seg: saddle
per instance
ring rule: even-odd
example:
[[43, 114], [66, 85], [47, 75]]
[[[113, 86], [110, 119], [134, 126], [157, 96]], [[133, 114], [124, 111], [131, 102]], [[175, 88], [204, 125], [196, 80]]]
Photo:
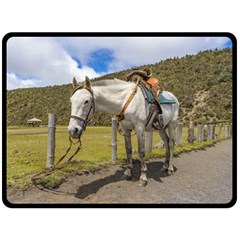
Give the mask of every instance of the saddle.
[[[146, 97], [146, 95], [148, 92], [148, 94], [152, 95], [152, 102], [156, 105], [156, 109], [159, 114], [162, 114], [162, 110], [160, 104], [158, 96], [161, 91], [163, 90], [161, 87], [157, 78], [152, 77], [152, 71], [150, 68], [146, 68], [143, 70], [137, 70], [139, 69], [134, 70], [127, 75], [126, 78], [127, 81], [136, 82], [138, 81], [136, 80], [140, 80], [140, 85], [139, 85], [145, 97]], [[148, 90], [146, 94], [146, 91], [144, 90]]]
[[[149, 123], [152, 122], [152, 128], [153, 126], [156, 130], [160, 130], [164, 126], [163, 124], [162, 109], [160, 103], [163, 104], [174, 104], [176, 100], [172, 99], [171, 98], [170, 100], [168, 95], [166, 96], [164, 90], [163, 92], [164, 88], [159, 84], [159, 82], [157, 78], [152, 77], [152, 71], [150, 68], [146, 68], [143, 70], [134, 70], [127, 75], [126, 78], [127, 81], [135, 82], [137, 86], [139, 86], [142, 91], [143, 95], [148, 103], [149, 103], [149, 113], [147, 117], [147, 121], [145, 126], [148, 126]], [[157, 113], [157, 116], [151, 121], [152, 118], [155, 112]]]

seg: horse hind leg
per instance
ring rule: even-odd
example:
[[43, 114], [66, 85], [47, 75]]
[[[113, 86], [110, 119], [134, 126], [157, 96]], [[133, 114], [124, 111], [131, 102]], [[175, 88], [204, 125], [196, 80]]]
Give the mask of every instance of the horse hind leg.
[[138, 152], [141, 163], [141, 174], [140, 179], [139, 186], [146, 186], [148, 182], [147, 173], [147, 167], [145, 161], [145, 139], [144, 128], [142, 129], [137, 131], [138, 147]]
[[124, 135], [125, 143], [125, 148], [127, 156], [127, 167], [123, 175], [122, 179], [126, 180], [130, 180], [132, 176], [132, 167], [133, 169], [132, 160], [132, 149], [131, 136], [131, 132], [129, 131], [125, 131]]
[[170, 156], [169, 161], [168, 172], [169, 174], [173, 174], [174, 170], [173, 161], [174, 149], [175, 139], [176, 127], [177, 125], [175, 121], [171, 122], [168, 126], [169, 136], [169, 150]]
[[176, 122], [173, 121], [168, 124], [168, 131], [169, 135], [167, 135], [166, 130], [167, 129], [160, 130], [159, 132], [164, 142], [166, 149], [166, 159], [164, 164], [160, 171], [163, 173], [166, 172], [168, 172], [168, 174], [173, 174], [174, 170], [173, 161], [174, 150], [174, 146], [175, 140], [174, 142], [175, 137], [176, 127]]
[[169, 164], [170, 158], [170, 152], [169, 141], [169, 137], [166, 132], [166, 129], [161, 129], [159, 132], [160, 135], [164, 143], [166, 151], [166, 158], [164, 163], [161, 169], [160, 170], [161, 173], [164, 173], [168, 171]]

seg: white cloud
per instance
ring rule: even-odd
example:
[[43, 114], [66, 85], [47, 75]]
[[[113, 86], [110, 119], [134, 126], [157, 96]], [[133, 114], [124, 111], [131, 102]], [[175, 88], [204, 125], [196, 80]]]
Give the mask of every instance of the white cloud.
[[13, 73], [7, 73], [7, 89], [8, 89], [23, 88], [34, 87], [36, 86], [38, 81], [33, 79], [30, 79], [24, 80], [18, 77]]
[[53, 39], [49, 38], [29, 38], [25, 37], [19, 38], [14, 37], [9, 39], [7, 43], [7, 81], [8, 81], [7, 85], [8, 89], [23, 87], [25, 87], [55, 85], [70, 83], [74, 75], [81, 81], [88, 75], [90, 78], [100, 76], [94, 70], [84, 65], [80, 70], [78, 67], [77, 62], [73, 60], [69, 54]]
[[109, 65], [109, 71], [112, 72], [124, 69], [133, 66], [137, 66], [150, 63], [154, 63], [167, 58], [177, 56], [183, 56], [187, 54], [195, 54], [201, 50], [201, 51], [214, 48], [221, 48], [230, 39], [223, 37], [219, 38], [215, 37], [116, 37], [87, 37], [83, 38], [59, 38], [58, 42], [62, 45], [73, 55], [77, 56], [85, 65], [89, 59], [89, 53], [101, 48], [107, 48], [112, 50], [114, 54], [114, 60]]
[[[102, 48], [106, 48], [112, 51], [113, 55], [113, 59], [108, 65], [108, 72], [113, 72], [140, 65], [158, 62], [167, 58], [177, 56], [181, 57], [187, 54], [195, 54], [200, 51], [215, 48], [221, 48], [230, 39], [223, 37], [219, 38], [215, 37], [126, 37], [69, 37], [62, 38], [32, 37], [13, 37], [8, 40], [7, 45], [7, 55], [8, 89], [12, 88], [36, 86], [59, 85], [71, 82], [74, 75], [81, 82], [86, 75], [92, 78], [100, 75], [96, 71], [88, 66], [91, 52], [95, 51]], [[71, 56], [78, 58], [82, 65], [80, 69], [77, 62]]]
[[227, 39], [219, 41], [219, 38], [198, 38], [180, 37], [176, 38], [170, 37], [160, 38], [135, 38], [129, 39], [127, 43], [122, 47], [116, 48], [118, 49], [116, 52], [117, 56], [111, 66], [113, 70], [121, 67], [125, 62], [125, 66], [129, 64], [136, 65], [134, 66], [140, 65], [158, 62], [167, 58], [178, 56], [179, 57], [185, 56], [187, 54], [195, 54], [201, 50], [205, 50], [211, 48], [222, 47], [223, 44]]

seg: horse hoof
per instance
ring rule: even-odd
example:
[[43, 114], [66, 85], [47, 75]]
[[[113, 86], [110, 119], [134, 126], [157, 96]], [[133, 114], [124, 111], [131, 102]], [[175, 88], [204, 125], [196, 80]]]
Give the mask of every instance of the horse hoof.
[[131, 176], [129, 175], [123, 174], [122, 176], [122, 180], [127, 180], [127, 181], [131, 180]]
[[148, 181], [146, 180], [140, 180], [139, 185], [141, 187], [145, 187], [147, 185]]
[[172, 170], [168, 170], [167, 174], [168, 172], [168, 175], [173, 175], [174, 173], [174, 171]]

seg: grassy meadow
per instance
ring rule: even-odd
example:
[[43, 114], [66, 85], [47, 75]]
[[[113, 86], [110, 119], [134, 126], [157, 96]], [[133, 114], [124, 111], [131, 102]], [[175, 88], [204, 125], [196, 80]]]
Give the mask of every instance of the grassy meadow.
[[[46, 165], [48, 133], [47, 127], [18, 127], [16, 126], [7, 128], [7, 187], [13, 191], [21, 189], [24, 190], [28, 188], [31, 184], [31, 176], [45, 169]], [[70, 163], [65, 166], [62, 170], [54, 172], [54, 173], [44, 178], [41, 182], [49, 187], [58, 187], [70, 173], [77, 171], [94, 171], [101, 167], [112, 164], [111, 156], [112, 152], [111, 141], [111, 127], [92, 127], [88, 126], [82, 137], [82, 149], [73, 159]], [[55, 161], [56, 162], [64, 155], [69, 145], [67, 126], [57, 126], [56, 131], [56, 138]], [[205, 148], [214, 144], [217, 140], [199, 143], [189, 144], [187, 142], [187, 128], [183, 128], [183, 146], [175, 146], [174, 154], [175, 156], [182, 152]], [[117, 162], [122, 164], [126, 162], [126, 158], [124, 141], [124, 137], [119, 134], [117, 135], [118, 145]], [[146, 159], [158, 157], [165, 155], [165, 149], [154, 148], [151, 153], [146, 153]], [[153, 138], [153, 146], [161, 140], [158, 133], [154, 131]], [[137, 151], [137, 141], [136, 136], [132, 136], [132, 141], [133, 149]], [[77, 148], [77, 145], [73, 145], [71, 152], [66, 156], [71, 156]], [[138, 154], [134, 152], [133, 159], [138, 159]], [[218, 128], [216, 128], [216, 133], [218, 133]], [[195, 135], [197, 134], [195, 129]]]

